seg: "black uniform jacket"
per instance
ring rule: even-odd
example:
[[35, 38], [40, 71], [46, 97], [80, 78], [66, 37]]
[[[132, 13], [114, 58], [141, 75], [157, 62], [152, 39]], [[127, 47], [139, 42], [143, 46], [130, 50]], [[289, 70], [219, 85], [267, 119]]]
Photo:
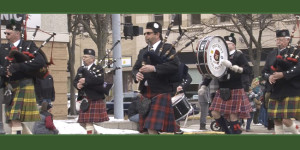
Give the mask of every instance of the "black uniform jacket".
[[[269, 82], [269, 76], [273, 74], [274, 72], [271, 68], [271, 67], [274, 63], [278, 54], [278, 50], [276, 49], [272, 51], [271, 51], [268, 56], [263, 70], [262, 71], [262, 75], [267, 82], [266, 83], [266, 90], [271, 93], [270, 98], [278, 100], [281, 100], [287, 97], [289, 97], [300, 96], [300, 65], [298, 62], [297, 64], [286, 71], [282, 71], [284, 76], [282, 79], [276, 80], [276, 83], [272, 85]], [[280, 51], [280, 55], [284, 55], [287, 50], [287, 49]]]
[[[173, 58], [175, 59], [167, 60], [163, 61], [163, 63], [155, 65], [156, 72], [146, 73], [144, 73], [144, 80], [141, 81], [139, 85], [139, 89], [141, 93], [145, 93], [146, 91], [145, 85], [145, 81], [147, 81], [150, 88], [152, 92], [157, 93], [168, 93], [172, 92], [173, 86], [174, 81], [172, 81], [172, 78], [178, 74], [178, 71], [179, 61], [178, 57]], [[139, 70], [142, 66], [143, 59], [143, 55], [148, 51], [148, 47], [144, 47], [146, 48], [141, 49], [138, 56], [137, 60], [134, 65], [132, 71], [134, 80], [137, 84], [136, 75], [139, 71]], [[174, 48], [172, 48], [171, 44], [165, 43], [161, 54], [160, 56], [162, 59], [164, 55], [170, 48], [171, 50], [170, 54], [174, 54], [176, 52]], [[155, 52], [158, 56], [158, 51], [162, 46], [162, 42], [161, 42], [156, 49]]]
[[[19, 52], [21, 52], [26, 51], [29, 46], [29, 52], [35, 56], [31, 59], [27, 61], [21, 62], [20, 61], [15, 63], [10, 64], [8, 60], [5, 59], [6, 56], [8, 56], [10, 51], [11, 51], [11, 47], [10, 44], [2, 44], [1, 48], [0, 57], [0, 62], [2, 67], [7, 68], [8, 65], [10, 65], [10, 71], [12, 75], [9, 80], [12, 81], [19, 80], [27, 78], [31, 78], [35, 76], [31, 73], [36, 71], [45, 66], [46, 66], [46, 61], [45, 59], [39, 52], [35, 53], [34, 52], [38, 49], [34, 42], [21, 40], [19, 45], [17, 47]], [[7, 71], [0, 71], [1, 75], [5, 75]], [[17, 60], [18, 61], [16, 57], [15, 60]]]
[[104, 91], [103, 82], [104, 84], [104, 69], [99, 65], [97, 65], [93, 64], [90, 68], [89, 70], [88, 70], [82, 66], [78, 68], [78, 70], [74, 80], [74, 87], [77, 88], [77, 83], [78, 83], [80, 78], [85, 78], [85, 83], [83, 88], [79, 90], [78, 98], [79, 97], [83, 96], [79, 93], [85, 93], [88, 99], [94, 101], [105, 98]]

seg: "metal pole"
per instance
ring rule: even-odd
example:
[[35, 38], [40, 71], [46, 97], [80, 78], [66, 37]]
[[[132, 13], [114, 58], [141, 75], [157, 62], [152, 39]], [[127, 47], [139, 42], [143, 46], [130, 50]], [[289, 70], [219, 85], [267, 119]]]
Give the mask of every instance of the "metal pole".
[[[117, 44], [113, 51], [113, 59], [117, 60], [116, 61], [114, 65], [114, 69], [116, 67], [120, 67], [120, 69], [117, 69], [113, 77], [114, 83], [114, 118], [119, 119], [124, 119], [123, 102], [123, 90], [122, 71], [122, 63], [121, 44]], [[121, 35], [120, 31], [121, 29], [120, 14], [112, 14], [112, 35], [113, 43], [116, 43], [119, 39], [121, 42]]]

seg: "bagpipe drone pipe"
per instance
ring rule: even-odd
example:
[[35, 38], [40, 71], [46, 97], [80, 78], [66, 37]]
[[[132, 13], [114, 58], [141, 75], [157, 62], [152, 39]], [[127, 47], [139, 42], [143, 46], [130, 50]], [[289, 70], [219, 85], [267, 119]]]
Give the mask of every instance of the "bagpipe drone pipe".
[[57, 34], [55, 33], [51, 34], [51, 35], [40, 47], [36, 49], [31, 53], [30, 50], [32, 44], [36, 34], [39, 29], [39, 26], [37, 26], [32, 39], [27, 46], [26, 50], [25, 51], [13, 50], [10, 51], [7, 57], [9, 64], [27, 62], [25, 61], [30, 61], [35, 58], [35, 57], [37, 54], [38, 53], [42, 56], [46, 63], [46, 65], [41, 68], [37, 70], [26, 73], [34, 77], [40, 78], [44, 78], [49, 74], [48, 67], [49, 65], [53, 64], [52, 59], [49, 63], [45, 53], [43, 52], [41, 48], [44, 47], [45, 44], [49, 42], [51, 38], [52, 38]]

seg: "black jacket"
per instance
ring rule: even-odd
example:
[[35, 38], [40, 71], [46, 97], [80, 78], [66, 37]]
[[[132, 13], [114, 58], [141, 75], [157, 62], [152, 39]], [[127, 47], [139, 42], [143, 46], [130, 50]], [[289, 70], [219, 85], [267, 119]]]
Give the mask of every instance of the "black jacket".
[[[267, 82], [266, 83], [266, 90], [267, 92], [271, 92], [270, 98], [278, 100], [281, 100], [287, 97], [300, 96], [300, 64], [298, 63], [293, 67], [288, 69], [287, 71], [283, 71], [284, 78], [277, 80], [275, 84], [271, 85], [269, 82], [269, 76], [273, 74], [274, 72], [271, 68], [272, 64], [273, 66], [276, 60], [276, 56], [278, 55], [278, 50], [276, 49], [272, 51], [271, 51], [268, 56], [263, 70], [262, 71], [262, 75]], [[280, 55], [284, 55], [288, 50], [287, 49], [280, 51]]]
[[[103, 83], [104, 85], [104, 69], [99, 65], [97, 65], [93, 64], [89, 70], [88, 70], [82, 67], [84, 66], [79, 67], [76, 75], [74, 81], [74, 87], [77, 88], [77, 83], [78, 83], [80, 78], [85, 78], [85, 82], [84, 86], [80, 91], [78, 88], [80, 94], [81, 93], [85, 93], [88, 99], [95, 101], [101, 99], [105, 99], [104, 90]], [[78, 97], [83, 96], [79, 94]]]
[[23, 59], [17, 59], [17, 57], [13, 60], [16, 61], [12, 64], [4, 57], [8, 56], [11, 50], [11, 47], [9, 43], [1, 45], [0, 60], [0, 76], [1, 74], [3, 80], [7, 81], [9, 79], [5, 76], [6, 74], [6, 68], [10, 65], [9, 69], [13, 76], [9, 77], [10, 82], [11, 81], [21, 80], [27, 78], [34, 78], [36, 77], [34, 73], [35, 72], [39, 72], [40, 68], [45, 67], [46, 65], [46, 59], [42, 56], [40, 52], [34, 53], [38, 48], [37, 47], [34, 42], [21, 40], [18, 46], [17, 45], [18, 50], [16, 50], [22, 53], [22, 52], [27, 51], [28, 46], [29, 48], [28, 52], [30, 52], [33, 56], [34, 54], [34, 58], [27, 61], [20, 61]]
[[229, 69], [227, 69], [227, 74], [225, 75], [220, 79], [219, 80], [219, 87], [222, 88], [239, 89], [243, 88], [242, 77], [242, 75], [247, 75], [251, 74], [251, 67], [250, 67], [246, 58], [243, 53], [237, 50], [231, 55], [230, 54], [229, 60], [232, 64], [233, 65], [238, 65], [238, 66], [243, 68], [243, 72], [241, 73], [237, 73]]
[[44, 78], [45, 79], [36, 78], [34, 86], [35, 86], [35, 90], [36, 94], [37, 102], [41, 102], [44, 99], [51, 99], [51, 101], [55, 101], [55, 93], [53, 77], [49, 74], [49, 75]]
[[[172, 81], [172, 78], [178, 73], [178, 69], [179, 61], [178, 57], [175, 57], [174, 59], [162, 61], [164, 62], [159, 64], [154, 65], [156, 69], [156, 72], [146, 73], [144, 75], [144, 80], [141, 81], [139, 85], [139, 89], [141, 93], [145, 93], [146, 91], [145, 85], [144, 85], [146, 80], [147, 81], [149, 86], [150, 86], [151, 91], [155, 93], [171, 93], [173, 89], [173, 85], [174, 81]], [[148, 47], [144, 47], [146, 48], [141, 49], [138, 55], [137, 61], [135, 63], [132, 71], [134, 80], [137, 84], [136, 75], [142, 66], [143, 58], [144, 54], [148, 51]], [[165, 43], [163, 49], [163, 50], [160, 56], [163, 59], [164, 54], [170, 49], [171, 49], [170, 55], [175, 53], [175, 49], [169, 44]], [[156, 49], [155, 52], [158, 56], [158, 52], [162, 45], [162, 41]], [[147, 64], [148, 64], [152, 62], [147, 62]]]

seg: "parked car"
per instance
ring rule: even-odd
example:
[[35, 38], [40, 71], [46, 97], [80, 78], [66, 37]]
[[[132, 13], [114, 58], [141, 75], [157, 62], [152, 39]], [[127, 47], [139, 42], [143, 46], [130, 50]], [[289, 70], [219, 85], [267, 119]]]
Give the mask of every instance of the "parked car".
[[[123, 93], [123, 104], [124, 114], [126, 114], [131, 103], [132, 102], [136, 99], [139, 93], [135, 91], [133, 92], [129, 92]], [[106, 107], [108, 115], [109, 114], [113, 114], [114, 112], [114, 99], [113, 99], [110, 101], [106, 102]]]

